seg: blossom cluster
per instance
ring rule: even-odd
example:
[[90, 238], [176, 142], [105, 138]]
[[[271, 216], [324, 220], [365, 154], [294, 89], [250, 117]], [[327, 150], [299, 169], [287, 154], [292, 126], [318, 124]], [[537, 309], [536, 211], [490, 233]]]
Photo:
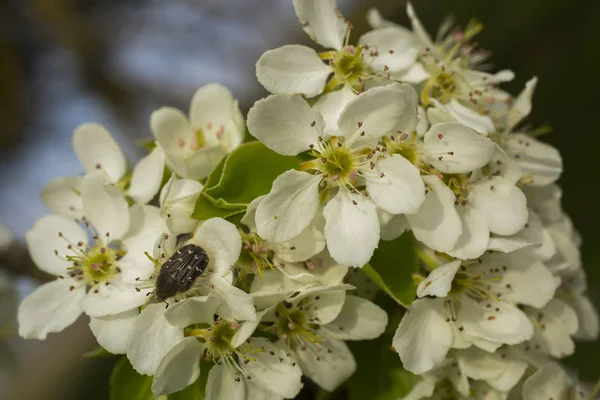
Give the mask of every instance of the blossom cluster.
[[[367, 14], [372, 29], [351, 44], [351, 24], [341, 15], [334, 0], [293, 0], [301, 27], [322, 49], [292, 44], [265, 52], [256, 63], [256, 78], [272, 94], [254, 103], [245, 120], [231, 92], [218, 84], [206, 85], [194, 94], [188, 115], [168, 106], [155, 111], [149, 120], [154, 137], [151, 152], [130, 170], [123, 152], [105, 128], [95, 124], [83, 124], [73, 133], [73, 146], [86, 175], [53, 179], [41, 193], [52, 214], [42, 217], [25, 237], [37, 267], [57, 277], [24, 299], [18, 313], [20, 336], [44, 340], [48, 333], [61, 331], [85, 313], [98, 343], [111, 354], [124, 354], [138, 373], [152, 376], [152, 392], [157, 396], [181, 391], [207, 372], [206, 399], [284, 399], [297, 397], [307, 378], [326, 391], [335, 391], [356, 371], [356, 361], [346, 342], [379, 338], [386, 330], [390, 310], [377, 305], [376, 296], [366, 296], [349, 272], [371, 263], [381, 242], [411, 236], [418, 264], [411, 281], [415, 298], [409, 301], [391, 342], [405, 369], [420, 378], [404, 399], [569, 399], [584, 396], [576, 378], [566, 373], [558, 360], [574, 353], [574, 339], [595, 340], [599, 332], [598, 316], [586, 294], [586, 280], [579, 254], [581, 240], [561, 206], [561, 192], [556, 183], [563, 169], [559, 151], [536, 138], [540, 132], [522, 127], [522, 121], [530, 114], [536, 77], [515, 97], [498, 87], [515, 76], [511, 71], [484, 72], [489, 56], [471, 40], [482, 28], [478, 22], [469, 23], [464, 30], [445, 23], [434, 42], [423, 28], [410, 4], [407, 8], [412, 30], [384, 20], [375, 9]], [[214, 182], [232, 160], [227, 157], [246, 146], [246, 130], [271, 152], [299, 160], [297, 168], [285, 170], [274, 179], [268, 190], [245, 203], [211, 199], [227, 212], [211, 218], [197, 218], [198, 200], [211, 187], [228, 185], [225, 180]], [[393, 267], [401, 277], [405, 258], [399, 248]], [[256, 185], [252, 180], [234, 181], [231, 192]], [[384, 294], [393, 282], [375, 282]]]

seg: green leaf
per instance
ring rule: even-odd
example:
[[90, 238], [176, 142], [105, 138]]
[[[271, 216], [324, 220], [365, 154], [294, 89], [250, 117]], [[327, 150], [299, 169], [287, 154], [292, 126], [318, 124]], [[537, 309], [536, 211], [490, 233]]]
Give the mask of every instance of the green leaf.
[[414, 239], [411, 233], [407, 232], [396, 239], [391, 241], [380, 241], [379, 245], [369, 263], [362, 268], [363, 272], [388, 295], [398, 303], [406, 307], [412, 303], [415, 295], [417, 286], [413, 280], [413, 276], [418, 270], [418, 260], [415, 248]]
[[192, 217], [199, 220], [204, 220], [214, 217], [227, 218], [245, 212], [248, 204], [257, 197], [269, 192], [273, 182], [282, 172], [299, 167], [300, 159], [296, 157], [283, 156], [274, 152], [259, 142], [254, 141], [243, 144], [230, 153], [226, 158], [221, 161], [207, 179], [203, 192], [198, 197]]
[[142, 140], [135, 141], [137, 145], [144, 148], [149, 152], [150, 152], [156, 148], [157, 146], [157, 144], [155, 140], [153, 139], [142, 139]]
[[150, 400], [155, 399], [151, 391], [152, 377], [138, 374], [133, 368], [126, 357], [122, 357], [113, 370], [110, 377], [110, 400]]

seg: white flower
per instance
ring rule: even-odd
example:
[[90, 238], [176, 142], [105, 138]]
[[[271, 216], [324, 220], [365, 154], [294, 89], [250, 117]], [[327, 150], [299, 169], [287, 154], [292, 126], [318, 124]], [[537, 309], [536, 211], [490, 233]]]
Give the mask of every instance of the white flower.
[[93, 172], [82, 178], [81, 191], [86, 230], [70, 218], [58, 215], [49, 215], [40, 219], [26, 235], [27, 244], [32, 258], [39, 268], [60, 278], [43, 285], [24, 299], [19, 308], [19, 333], [22, 337], [44, 339], [48, 333], [60, 331], [76, 320], [82, 311], [94, 318], [117, 314], [135, 309], [144, 303], [148, 291], [124, 280], [124, 275], [130, 270], [152, 266], [151, 262], [144, 256], [144, 252], [151, 249], [158, 233], [164, 230], [164, 223], [155, 207], [138, 205], [129, 208], [123, 195], [115, 186], [105, 185], [103, 172]]
[[[103, 172], [107, 184], [113, 184], [129, 198], [139, 204], [145, 204], [151, 201], [160, 188], [164, 166], [164, 155], [160, 149], [155, 149], [148, 155], [138, 162], [131, 174], [127, 174], [127, 161], [120, 147], [105, 128], [98, 124], [88, 123], [78, 126], [73, 133], [73, 147], [78, 158], [86, 173], [90, 173], [99, 170]], [[75, 218], [81, 218], [84, 213], [81, 193], [82, 177], [75, 176], [52, 179], [41, 192], [42, 199], [51, 212]]]
[[496, 253], [483, 255], [477, 262], [463, 262], [456, 260], [437, 267], [419, 285], [417, 292], [418, 299], [414, 301], [403, 318], [396, 332], [393, 343], [407, 370], [418, 374], [428, 371], [441, 363], [450, 348], [468, 347], [472, 344], [485, 350], [493, 351], [503, 344], [518, 344], [533, 337], [533, 327], [527, 316], [515, 305], [520, 304], [541, 308], [553, 297], [556, 286], [555, 278], [544, 265], [522, 253], [514, 252], [509, 254]]
[[492, 137], [510, 157], [512, 157], [523, 171], [526, 181], [535, 186], [542, 186], [550, 184], [559, 179], [563, 169], [562, 159], [559, 152], [553, 147], [536, 139], [525, 131], [515, 128], [524, 118], [528, 116], [532, 109], [531, 100], [538, 79], [534, 77], [527, 83], [524, 89], [515, 100], [510, 95], [500, 91], [504, 98], [496, 101], [496, 97], [491, 97], [484, 103], [489, 104], [493, 107], [497, 102], [508, 105], [508, 109], [494, 118], [499, 130]]
[[371, 143], [390, 133], [413, 131], [417, 124], [417, 101], [415, 91], [407, 85], [394, 84], [364, 92], [348, 103], [337, 122], [337, 136], [323, 137], [324, 119], [299, 96], [273, 95], [256, 103], [247, 116], [250, 132], [272, 150], [285, 155], [295, 155], [307, 150], [313, 159], [302, 165], [303, 171], [289, 170], [276, 179], [270, 193], [261, 201], [256, 211], [257, 232], [263, 238], [272, 242], [284, 242], [296, 237], [309, 226], [319, 208], [319, 203], [326, 203], [323, 212], [326, 221], [324, 230], [328, 248], [333, 258], [340, 263], [353, 266], [361, 266], [369, 260], [379, 240], [379, 224], [376, 209], [380, 207], [393, 214], [412, 213], [418, 211], [424, 197], [423, 183], [416, 168], [400, 155], [384, 157], [385, 149], [379, 146], [370, 147]]
[[354, 288], [348, 284], [338, 286], [318, 286], [296, 293], [285, 300], [266, 309], [262, 322], [272, 324], [266, 331], [279, 336], [296, 357], [303, 373], [325, 390], [333, 391], [355, 372], [356, 366], [354, 358], [344, 341], [374, 339], [382, 334], [387, 324], [387, 316], [386, 312], [368, 300], [346, 294], [346, 290]]
[[349, 44], [351, 25], [346, 21], [337, 8], [336, 0], [293, 0], [294, 8], [304, 30], [316, 43], [329, 50], [319, 53], [309, 47], [298, 45], [287, 45], [264, 53], [257, 62], [256, 73], [258, 80], [266, 89], [275, 94], [299, 94], [309, 97], [314, 97], [324, 92], [333, 92], [318, 101], [327, 103], [339, 113], [354, 94], [362, 91], [364, 83], [369, 79], [376, 78], [383, 80], [404, 76], [415, 62], [417, 51], [410, 43], [410, 38], [406, 38], [407, 42], [384, 31], [373, 31], [360, 38], [356, 46]]
[[228, 89], [220, 85], [212, 83], [197, 90], [191, 102], [189, 113], [189, 120], [179, 109], [164, 107], [154, 112], [151, 117], [151, 127], [158, 144], [165, 154], [167, 166], [180, 177], [191, 179], [198, 179], [207, 177], [223, 156], [237, 147], [242, 143], [245, 132], [244, 121], [236, 101]]
[[196, 200], [203, 188], [202, 184], [196, 180], [184, 179], [178, 179], [177, 179], [174, 173], [162, 189], [159, 197], [161, 216], [166, 219], [168, 231], [174, 234], [188, 233], [194, 231], [198, 221], [191, 218], [191, 215], [194, 210]]
[[163, 300], [170, 306], [166, 309], [163, 304], [150, 304], [145, 307], [135, 321], [127, 343], [127, 354], [134, 368], [140, 373], [153, 375], [164, 355], [183, 338], [183, 328], [188, 325], [179, 320], [197, 316], [214, 306], [218, 314], [224, 318], [241, 321], [257, 319], [251, 295], [232, 285], [233, 277], [231, 267], [239, 257], [242, 239], [234, 225], [220, 218], [212, 218], [202, 223], [191, 238], [183, 243], [174, 235], [164, 235], [157, 241], [154, 253], [155, 267], [135, 270], [128, 273], [126, 279], [133, 282], [144, 282], [153, 287], [156, 296], [156, 282], [161, 273], [163, 263], [173, 257], [179, 256], [186, 245], [194, 245], [203, 249], [209, 261], [203, 273], [189, 284], [189, 288]]
[[[250, 338], [258, 323], [229, 321], [221, 318], [214, 319], [215, 308], [200, 314], [188, 315], [187, 320], [179, 319], [180, 324], [191, 326], [185, 330], [186, 337], [166, 353], [157, 369], [152, 382], [152, 391], [157, 396], [181, 390], [196, 380], [200, 374], [199, 359], [205, 358], [215, 362], [208, 375], [206, 394], [206, 400], [257, 398], [269, 398], [267, 394], [276, 398], [294, 398], [302, 387], [300, 369], [294, 361], [281, 347], [264, 338]], [[209, 328], [197, 328], [198, 324], [205, 326]]]
[[585, 293], [587, 290], [587, 282], [584, 270], [581, 269], [574, 272], [561, 274], [561, 284], [557, 291], [557, 298], [562, 300], [570, 306], [575, 311], [579, 325], [579, 329], [575, 333], [574, 337], [579, 340], [597, 340], [600, 333], [600, 319], [597, 311], [590, 299]]

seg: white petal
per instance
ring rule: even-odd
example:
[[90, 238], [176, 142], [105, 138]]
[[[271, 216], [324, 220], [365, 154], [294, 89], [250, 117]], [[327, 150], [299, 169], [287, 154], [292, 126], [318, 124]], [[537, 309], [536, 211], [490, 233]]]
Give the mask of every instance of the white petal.
[[323, 133], [326, 134], [335, 135], [339, 131], [338, 122], [340, 115], [350, 101], [354, 99], [357, 96], [347, 84], [342, 88], [332, 92], [326, 93], [319, 97], [313, 106], [314, 109], [319, 111], [325, 123], [325, 127]]
[[294, 0], [293, 2], [296, 14], [305, 32], [316, 42], [324, 47], [339, 50], [343, 46], [346, 34], [348, 28], [348, 24], [340, 14], [335, 0]]
[[394, 134], [398, 132], [410, 133], [415, 129], [418, 123], [418, 96], [415, 90], [408, 84], [394, 83], [386, 86], [373, 88], [360, 94], [356, 98], [349, 102], [340, 115], [338, 122], [340, 134], [348, 137], [352, 136], [361, 140], [379, 139], [386, 135]]
[[227, 153], [226, 149], [222, 146], [214, 146], [212, 147], [207, 147], [196, 150], [188, 150], [186, 155], [171, 155], [166, 159], [166, 163], [169, 168], [183, 178], [194, 179], [201, 179], [208, 176], [219, 162]]
[[453, 339], [453, 332], [444, 314], [442, 299], [423, 298], [414, 301], [403, 317], [394, 336], [392, 344], [400, 356], [405, 369], [416, 374], [422, 374], [441, 364], [449, 350]]
[[475, 207], [465, 207], [458, 205], [456, 209], [462, 223], [462, 234], [452, 251], [447, 253], [452, 256], [463, 259], [474, 259], [482, 255], [489, 247], [490, 238], [487, 222], [483, 215]]
[[[195, 92], [190, 104], [189, 115], [192, 126], [197, 129], [202, 128], [206, 139], [211, 140], [212, 137], [217, 135], [212, 130], [224, 129], [226, 135], [228, 131], [242, 130], [246, 128], [243, 123], [238, 126], [235, 121], [237, 115], [240, 111], [236, 100], [230, 90], [226, 87], [216, 83], [211, 83], [200, 88]], [[225, 146], [230, 150], [239, 144], [237, 138], [231, 138], [232, 142], [229, 146]], [[239, 133], [233, 132], [234, 136]]]
[[[525, 314], [515, 306], [490, 300], [479, 303], [467, 296], [462, 296], [462, 298], [457, 316], [459, 324], [464, 328], [464, 332], [472, 336], [489, 340], [493, 342], [503, 343], [512, 345], [520, 343], [531, 338], [533, 334], [533, 326]], [[485, 307], [490, 302], [491, 307]]]
[[478, 134], [471, 129], [463, 125], [455, 123], [440, 123], [432, 126], [424, 137], [424, 143], [421, 148], [422, 156], [423, 161], [444, 173], [467, 173], [482, 167], [490, 161], [496, 150], [496, 147], [490, 139]]
[[291, 95], [300, 94], [310, 98], [322, 93], [328, 77], [333, 72], [331, 67], [324, 63], [313, 49], [300, 45], [287, 45], [276, 49], [267, 51], [261, 55], [256, 65], [256, 75], [260, 83], [270, 92], [274, 94], [286, 94]]
[[502, 358], [499, 353], [491, 353], [473, 348], [457, 353], [459, 363], [461, 364], [463, 372], [470, 378], [477, 380], [485, 380], [495, 389], [503, 392], [507, 392], [513, 388], [524, 374], [527, 367], [527, 363], [520, 361]]
[[377, 49], [378, 54], [372, 58], [371, 67], [379, 71], [402, 71], [411, 67], [416, 61], [418, 54], [418, 49], [417, 44], [414, 39], [414, 35], [407, 29], [398, 26], [396, 27], [387, 27], [380, 29], [373, 30], [361, 36], [359, 42], [373, 48]]
[[247, 293], [229, 283], [224, 279], [217, 275], [212, 275], [211, 282], [214, 287], [215, 292], [219, 294], [222, 298], [222, 302], [216, 312], [225, 319], [234, 319], [240, 321], [252, 321], [256, 320], [256, 313], [252, 297]]
[[201, 224], [194, 234], [191, 241], [204, 249], [209, 257], [209, 268], [213, 268], [216, 274], [222, 275], [236, 262], [239, 257], [241, 250], [241, 237], [235, 225], [221, 218], [211, 218]]
[[530, 343], [535, 345], [537, 349], [544, 353], [556, 358], [562, 358], [573, 354], [575, 350], [575, 344], [571, 337], [578, 329], [578, 321], [576, 312], [564, 302], [557, 299], [552, 299], [542, 310], [527, 309], [526, 312], [532, 320], [537, 321], [538, 326]]
[[[134, 264], [136, 270], [143, 270], [153, 272], [155, 266], [144, 253], [152, 254], [157, 238], [166, 231], [165, 221], [161, 217], [157, 207], [145, 205], [134, 205], [129, 209], [130, 213], [130, 227], [125, 238], [122, 241], [123, 246], [127, 253], [120, 261], [122, 265], [126, 262], [130, 262]], [[121, 266], [122, 271], [126, 276], [129, 270]]]
[[154, 111], [151, 116], [150, 121], [151, 128], [158, 143], [165, 153], [168, 159], [172, 159], [183, 158], [189, 147], [180, 145], [185, 144], [194, 138], [194, 131], [185, 114], [178, 109], [167, 107], [163, 107], [158, 110]]
[[570, 304], [575, 310], [578, 316], [580, 323], [580, 328], [574, 337], [579, 340], [595, 340], [598, 338], [600, 331], [600, 322], [598, 314], [594, 306], [588, 297], [580, 295], [574, 295], [570, 303]]
[[324, 232], [327, 239], [327, 246], [331, 255], [338, 263], [350, 266], [360, 267], [368, 262], [378, 244], [380, 229], [375, 204], [363, 196], [349, 193], [341, 189], [327, 204], [323, 211], [326, 222]]
[[164, 317], [165, 308], [163, 304], [149, 304], [142, 311], [134, 323], [133, 327], [127, 340], [127, 356], [135, 370], [141, 374], [150, 375], [154, 375], [161, 361], [170, 350], [184, 339], [183, 329], [171, 326]]
[[523, 119], [530, 114], [532, 107], [532, 98], [537, 82], [537, 77], [534, 77], [527, 82], [526, 81], [525, 87], [515, 100], [507, 116], [505, 131], [511, 131]]
[[273, 184], [271, 191], [260, 203], [256, 211], [256, 217], [257, 233], [266, 240], [274, 242], [282, 242], [290, 240], [297, 236], [309, 226], [319, 206], [318, 184], [320, 180], [320, 176], [294, 170], [290, 170], [277, 177]]
[[536, 186], [542, 186], [550, 184], [558, 180], [562, 172], [563, 168], [562, 158], [557, 149], [530, 136], [523, 134], [509, 134], [502, 141], [502, 145], [505, 150], [516, 162], [526, 176], [531, 176], [533, 180], [532, 184]]
[[380, 336], [384, 331], [387, 325], [388, 320], [387, 313], [382, 309], [373, 303], [365, 299], [347, 294], [342, 310], [335, 319], [328, 324], [322, 326], [321, 331], [329, 337], [341, 340], [361, 340], [374, 339]]
[[367, 190], [375, 203], [384, 210], [393, 214], [416, 214], [425, 199], [424, 190], [424, 185], [418, 169], [402, 156], [394, 153], [392, 156], [377, 162], [374, 171], [374, 178], [367, 178]]
[[105, 349], [111, 353], [116, 354], [126, 354], [126, 349], [127, 339], [136, 318], [139, 312], [136, 308], [119, 314], [103, 316], [104, 317], [91, 317], [89, 325], [91, 330], [99, 344]]
[[82, 200], [85, 213], [87, 218], [97, 231], [99, 236], [103, 237], [108, 233], [111, 241], [123, 238], [129, 228], [130, 217], [127, 203], [121, 191], [112, 185], [105, 185], [103, 175], [98, 172], [93, 172], [86, 175], [82, 181]]
[[105, 128], [97, 124], [88, 123], [81, 125], [74, 130], [73, 137], [73, 147], [84, 170], [88, 173], [98, 170], [104, 171], [111, 182], [116, 183], [125, 175], [126, 169], [126, 159], [120, 147]]
[[452, 98], [449, 104], [443, 105], [434, 99], [430, 100], [438, 107], [447, 112], [455, 121], [472, 129], [487, 136], [489, 134], [493, 133], [496, 129], [491, 119], [476, 112], [471, 109], [466, 107], [459, 103], [456, 99]]
[[415, 236], [419, 240], [436, 251], [445, 252], [451, 251], [454, 247], [462, 233], [462, 224], [454, 205], [456, 199], [454, 193], [436, 176], [431, 175], [421, 177], [428, 186], [424, 202], [420, 209], [418, 214], [410, 215], [405, 215]]
[[121, 280], [121, 275], [111, 279], [108, 286], [100, 284], [96, 286], [98, 293], [93, 290], [88, 291], [87, 295], [81, 300], [81, 309], [88, 315], [94, 317], [98, 317], [111, 314], [116, 314], [136, 308], [142, 305], [147, 299], [147, 295], [150, 291], [149, 288], [139, 291], [132, 285], [125, 283]]
[[492, 176], [500, 176], [511, 183], [516, 184], [520, 180], [524, 173], [515, 160], [508, 155], [501, 147], [497, 145], [495, 154], [488, 165], [489, 170], [487, 175]]
[[514, 185], [502, 178], [493, 176], [484, 179], [472, 185], [469, 195], [468, 202], [485, 216], [490, 232], [502, 235], [508, 235], [515, 234], [523, 228], [528, 220], [528, 215], [527, 202], [525, 196], [521, 190]]
[[400, 26], [390, 21], [383, 18], [380, 12], [377, 8], [370, 8], [367, 12], [366, 18], [368, 22], [372, 29], [376, 29], [389, 27]]
[[318, 351], [311, 345], [304, 351], [300, 350], [296, 352], [297, 357], [303, 373], [323, 389], [332, 392], [349, 378], [356, 371], [356, 363], [351, 351], [343, 341], [333, 339], [321, 341], [319, 347], [322, 351]]
[[523, 386], [523, 400], [533, 400], [564, 399], [567, 394], [568, 387], [567, 376], [563, 369], [557, 363], [551, 363], [545, 365], [534, 374], [526, 380]]
[[421, 106], [418, 107], [418, 112], [419, 122], [416, 128], [415, 129], [417, 133], [418, 137], [423, 137], [427, 131], [428, 131], [430, 122], [429, 123], [425, 109]]
[[[74, 255], [73, 250], [67, 248], [72, 243], [76, 244], [79, 242], [88, 243], [88, 235], [80, 226], [71, 219], [58, 215], [48, 215], [39, 219], [35, 224], [32, 229], [25, 234], [25, 237], [30, 255], [37, 267], [44, 271], [54, 275], [66, 274], [68, 268], [72, 267], [72, 263], [64, 259], [68, 255]], [[56, 249], [58, 256], [54, 253]]]
[[455, 260], [453, 261], [439, 266], [432, 271], [419, 285], [417, 289], [417, 297], [423, 297], [428, 296], [445, 297], [449, 292], [455, 275], [461, 265], [461, 260]]
[[164, 316], [170, 325], [182, 328], [198, 323], [212, 323], [217, 309], [222, 300], [218, 295], [212, 293], [207, 296], [196, 296], [185, 299], [172, 305], [164, 312]]
[[248, 363], [243, 365], [242, 369], [252, 377], [251, 382], [265, 389], [273, 392], [285, 398], [294, 398], [299, 392], [302, 387], [301, 379], [302, 373], [299, 367], [286, 354], [286, 350], [270, 342], [266, 339], [258, 338], [252, 340], [253, 344], [264, 348], [264, 351], [252, 355], [253, 360]]
[[324, 234], [313, 225], [312, 223], [308, 228], [303, 231], [296, 238], [284, 243], [271, 245], [276, 254], [278, 259], [286, 263], [304, 262], [319, 253], [325, 248], [326, 242]]
[[421, 63], [418, 62], [414, 64], [409, 69], [400, 73], [392, 74], [393, 78], [399, 81], [408, 83], [413, 84], [418, 84], [424, 81], [430, 77], [430, 75], [425, 69]]
[[165, 162], [165, 157], [162, 149], [157, 147], [149, 154], [138, 162], [133, 171], [130, 185], [126, 194], [140, 204], [145, 204], [151, 201], [159, 190], [162, 180]]
[[65, 177], [51, 180], [43, 189], [41, 195], [42, 200], [51, 212], [74, 218], [81, 218], [84, 214], [81, 198], [81, 177]]
[[38, 287], [35, 291], [24, 298], [19, 307], [18, 312], [19, 335], [24, 338], [44, 340], [48, 333], [59, 332], [75, 322], [82, 312], [79, 302], [85, 294], [85, 288], [80, 286], [72, 291], [70, 287], [79, 284], [71, 279], [66, 278], [55, 280]]
[[204, 346], [194, 337], [187, 337], [169, 351], [165, 356], [158, 367], [152, 382], [152, 393], [156, 396], [165, 395], [179, 391], [196, 381], [200, 374], [200, 367], [199, 362]]
[[206, 400], [230, 400], [245, 399], [245, 383], [242, 381], [237, 381], [235, 372], [225, 364], [221, 363], [215, 365], [210, 369], [206, 386]]
[[297, 305], [300, 301], [309, 297], [313, 297], [311, 301], [316, 307], [312, 308], [308, 313], [310, 319], [315, 319], [320, 325], [325, 325], [337, 318], [344, 306], [346, 298], [346, 291], [349, 289], [343, 287], [336, 290], [329, 287], [322, 287], [320, 288], [314, 287], [307, 290], [294, 297], [292, 303]]

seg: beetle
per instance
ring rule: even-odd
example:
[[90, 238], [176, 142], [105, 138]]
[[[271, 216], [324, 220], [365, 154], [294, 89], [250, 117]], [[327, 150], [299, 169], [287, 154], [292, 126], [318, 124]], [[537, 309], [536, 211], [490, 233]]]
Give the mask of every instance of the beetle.
[[205, 250], [199, 246], [192, 244], [188, 244], [177, 249], [173, 255], [163, 263], [156, 280], [155, 289], [155, 296], [158, 301], [165, 302], [165, 299], [184, 293], [190, 289], [196, 280], [206, 269], [209, 262], [209, 258]]

